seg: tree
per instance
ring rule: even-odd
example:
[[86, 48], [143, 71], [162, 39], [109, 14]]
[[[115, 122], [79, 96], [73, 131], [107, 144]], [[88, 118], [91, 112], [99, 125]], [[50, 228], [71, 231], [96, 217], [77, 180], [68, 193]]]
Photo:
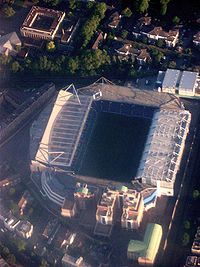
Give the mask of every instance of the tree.
[[69, 72], [69, 73], [73, 74], [78, 70], [79, 66], [79, 61], [77, 57], [75, 58], [70, 58], [67, 63], [67, 69]]
[[[21, 69], [20, 65], [18, 61], [14, 61], [11, 66], [11, 71], [14, 73], [16, 73], [20, 71]], [[12, 188], [11, 188], [9, 192], [9, 193], [14, 194], [15, 190], [14, 192], [12, 191], [16, 189]]]
[[122, 30], [121, 35], [121, 36], [123, 39], [127, 38], [128, 32], [127, 30]]
[[42, 259], [42, 260], [39, 267], [48, 267], [49, 266], [46, 260]]
[[161, 8], [161, 15], [165, 15], [167, 11], [167, 7], [169, 2], [171, 1], [169, 0], [160, 0]]
[[53, 41], [49, 41], [48, 43], [47, 41], [46, 48], [48, 52], [52, 52], [55, 51], [56, 47], [54, 42]]
[[18, 240], [16, 244], [19, 252], [25, 251], [26, 247], [26, 245], [25, 241], [20, 239], [21, 240]]
[[132, 10], [131, 12], [130, 8], [126, 7], [122, 12], [122, 16], [123, 14], [124, 16], [129, 18], [130, 17], [132, 16]]
[[159, 47], [163, 47], [165, 43], [162, 39], [158, 39], [157, 42], [157, 46]]
[[189, 234], [185, 232], [183, 235], [182, 240], [182, 246], [187, 246], [190, 240], [190, 238]]
[[85, 76], [90, 75], [94, 75], [99, 68], [106, 64], [109, 64], [110, 62], [110, 58], [105, 50], [102, 50], [98, 49], [94, 51], [87, 50], [83, 55], [82, 55], [80, 60], [82, 64], [81, 65], [80, 67], [82, 75]]
[[190, 223], [187, 219], [185, 222], [184, 220], [184, 228], [188, 230], [189, 228], [190, 230]]
[[76, 0], [69, 0], [69, 7], [72, 11], [73, 10], [76, 8]]
[[139, 4], [139, 12], [143, 13], [147, 12], [147, 11], [149, 7], [149, 0], [141, 0]]
[[177, 16], [175, 16], [172, 21], [175, 25], [178, 24], [179, 24], [180, 20], [181, 19]]
[[168, 67], [173, 69], [176, 68], [176, 62], [175, 61], [171, 61], [168, 63]]
[[14, 265], [16, 263], [16, 259], [14, 255], [13, 254], [9, 254], [6, 260], [7, 260], [7, 261], [10, 265]]
[[15, 195], [16, 190], [15, 192], [15, 188], [11, 187], [9, 190], [9, 194], [11, 197], [14, 193]]
[[11, 61], [12, 59], [10, 55], [8, 56], [7, 56], [4, 54], [0, 56], [0, 64], [3, 65], [8, 65]]
[[15, 14], [15, 10], [11, 7], [10, 6], [6, 6], [3, 10], [3, 14], [4, 13], [7, 18], [8, 16], [8, 18], [13, 16]]
[[59, 4], [60, 0], [43, 0], [45, 3], [51, 6], [57, 6]]
[[4, 256], [8, 256], [8, 255], [10, 252], [8, 248], [7, 247], [3, 247], [3, 248], [2, 252]]
[[199, 190], [194, 190], [192, 194], [193, 198], [194, 199], [195, 199], [199, 198], [200, 194]]

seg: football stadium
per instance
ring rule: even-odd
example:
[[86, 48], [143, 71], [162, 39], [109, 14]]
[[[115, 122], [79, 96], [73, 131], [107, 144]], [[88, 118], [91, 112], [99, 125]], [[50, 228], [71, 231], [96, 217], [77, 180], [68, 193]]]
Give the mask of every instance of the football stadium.
[[101, 180], [116, 181], [124, 183], [133, 183], [137, 180], [151, 189], [156, 187], [158, 195], [164, 195], [173, 196], [176, 175], [179, 170], [192, 115], [186, 110], [176, 97], [166, 93], [160, 93], [156, 91], [141, 90], [113, 84], [109, 81], [103, 79], [91, 85], [78, 89], [71, 85], [58, 91], [52, 100], [44, 109], [33, 123], [30, 130], [30, 154], [32, 171], [40, 171], [51, 169], [62, 172], [75, 177], [93, 177]]

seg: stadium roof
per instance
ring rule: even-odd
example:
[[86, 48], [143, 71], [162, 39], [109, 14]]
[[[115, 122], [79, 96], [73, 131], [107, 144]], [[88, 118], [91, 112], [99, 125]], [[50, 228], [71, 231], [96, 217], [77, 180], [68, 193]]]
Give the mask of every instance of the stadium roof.
[[[57, 99], [46, 108], [41, 114], [36, 122], [32, 126], [31, 131], [32, 147], [31, 154], [31, 158], [43, 164], [48, 165], [50, 164], [54, 166], [70, 166], [73, 160], [84, 126], [92, 101], [92, 98], [87, 96], [78, 96], [68, 91], [60, 90], [58, 94]], [[39, 147], [36, 145], [39, 144]]]
[[167, 187], [172, 188], [175, 180], [176, 174], [179, 168], [186, 137], [188, 131], [191, 118], [189, 111], [183, 110], [170, 110], [162, 109], [161, 111], [155, 112], [149, 132], [149, 133], [143, 153], [139, 168], [137, 174], [137, 178], [142, 178], [143, 182], [156, 187], [158, 180], [163, 182], [163, 185]]
[[162, 94], [157, 91], [147, 90], [142, 90], [134, 88], [130, 88], [125, 86], [120, 86], [109, 83], [93, 83], [93, 84], [86, 87], [81, 88], [78, 90], [79, 94], [92, 95], [101, 91], [102, 95], [102, 100], [106, 100], [130, 103], [138, 105], [149, 106], [157, 108], [161, 108], [178, 109], [181, 107], [179, 100], [174, 96], [170, 94], [164, 93], [162, 93]]
[[174, 69], [167, 69], [167, 71], [166, 71], [162, 85], [163, 88], [173, 88], [177, 87], [177, 85], [181, 71], [180, 73], [180, 70]]
[[182, 76], [180, 81], [179, 90], [189, 91], [193, 91], [195, 86], [198, 74], [197, 72], [183, 71]]

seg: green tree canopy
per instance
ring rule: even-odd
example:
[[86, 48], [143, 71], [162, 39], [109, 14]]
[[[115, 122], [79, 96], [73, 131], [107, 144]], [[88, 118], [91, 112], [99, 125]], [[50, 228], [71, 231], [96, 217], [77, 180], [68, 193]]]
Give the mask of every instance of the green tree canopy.
[[56, 47], [54, 41], [49, 41], [49, 43], [48, 41], [46, 45], [47, 51], [51, 52], [55, 51]]
[[161, 8], [161, 15], [165, 15], [167, 11], [167, 7], [169, 2], [171, 1], [169, 0], [160, 0]]
[[10, 17], [11, 17], [15, 14], [15, 10], [11, 7], [10, 6], [6, 6], [3, 10], [4, 15], [9, 18]]
[[121, 36], [123, 39], [127, 38], [128, 34], [128, 31], [126, 30], [122, 30], [121, 35]]
[[79, 68], [79, 61], [78, 57], [74, 58], [70, 58], [67, 63], [67, 69], [69, 73], [74, 74]]
[[[11, 66], [11, 71], [14, 73], [16, 73], [20, 71], [21, 69], [21, 67], [18, 61], [14, 61]], [[14, 188], [10, 188], [9, 194], [14, 194], [15, 193], [15, 189]]]
[[122, 11], [122, 15], [124, 15], [126, 17], [131, 17], [132, 16], [132, 12], [130, 8], [128, 7], [127, 7]]
[[195, 199], [199, 198], [200, 194], [199, 190], [194, 190], [192, 194], [193, 198]]
[[138, 8], [140, 13], [144, 13], [148, 11], [149, 5], [149, 1], [151, 0], [140, 0], [139, 3], [139, 4]]
[[189, 234], [185, 232], [183, 235], [182, 240], [182, 246], [187, 246], [190, 240], [190, 238]]
[[180, 22], [180, 18], [178, 16], [174, 16], [172, 21], [174, 24], [178, 24]]

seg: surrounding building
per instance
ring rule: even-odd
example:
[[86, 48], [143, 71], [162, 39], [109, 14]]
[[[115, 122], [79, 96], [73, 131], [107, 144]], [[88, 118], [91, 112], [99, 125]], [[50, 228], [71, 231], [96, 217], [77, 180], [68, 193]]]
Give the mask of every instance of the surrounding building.
[[3, 267], [11, 267], [11, 265], [9, 265], [0, 255], [0, 266]]
[[33, 225], [28, 221], [20, 221], [20, 222], [16, 227], [16, 233], [21, 237], [27, 239], [31, 237], [33, 232]]
[[161, 225], [157, 224], [149, 223], [147, 226], [144, 237], [143, 241], [135, 240], [130, 240], [129, 245], [128, 243], [127, 255], [128, 259], [136, 261], [140, 264], [144, 266], [153, 266], [154, 263], [157, 255], [162, 237], [162, 229]]
[[[196, 91], [198, 87], [198, 83], [199, 79], [198, 74], [197, 72], [186, 71], [182, 71], [175, 69], [167, 69], [167, 71], [163, 73], [163, 81], [158, 81], [160, 87], [162, 91], [163, 92], [168, 93], [177, 94], [185, 96], [194, 96]], [[161, 75], [161, 72], [159, 72], [157, 81]]]
[[111, 15], [109, 18], [108, 27], [114, 29], [116, 29], [118, 27], [121, 20], [121, 16], [117, 11], [112, 14]]
[[5, 218], [4, 223], [4, 225], [8, 230], [13, 231], [14, 231], [17, 226], [20, 222], [21, 221], [13, 216], [9, 218]]
[[65, 253], [62, 259], [62, 266], [65, 267], [92, 267], [84, 261], [83, 257], [77, 256], [79, 257], [74, 257], [69, 255], [66, 253]]
[[191, 252], [196, 255], [200, 255], [200, 227], [198, 227], [196, 232], [194, 240], [192, 245]]
[[96, 221], [102, 224], [104, 224], [113, 225], [114, 221], [114, 214], [116, 207], [116, 201], [117, 197], [116, 192], [108, 189], [104, 191], [98, 205], [97, 206], [96, 217]]
[[18, 36], [16, 32], [11, 32], [11, 33], [4, 35], [0, 37], [0, 54], [3, 55], [9, 56], [9, 55], [13, 56], [17, 55], [18, 52], [22, 45], [22, 43]]
[[185, 267], [195, 267], [200, 266], [200, 257], [199, 257], [192, 255], [190, 256], [188, 256], [186, 260], [186, 262], [184, 266]]
[[29, 37], [35, 39], [40, 39], [53, 40], [57, 32], [59, 27], [65, 16], [65, 12], [54, 10], [52, 9], [35, 6], [33, 6], [27, 16], [20, 29], [21, 34], [25, 37]]
[[193, 37], [193, 43], [195, 46], [199, 46], [200, 44], [200, 31], [196, 33]]
[[65, 200], [61, 209], [61, 215], [65, 217], [69, 217], [70, 218], [75, 216], [77, 209], [75, 201], [70, 199], [65, 198]]
[[119, 192], [119, 196], [118, 197], [123, 199], [123, 203], [121, 220], [121, 224], [122, 228], [131, 229], [138, 229], [142, 220], [143, 216], [144, 208], [144, 204], [142, 196], [140, 193], [134, 190], [128, 189], [127, 187], [123, 186]]
[[80, 21], [80, 19], [79, 19], [75, 21], [68, 21], [67, 25], [66, 26], [62, 26], [61, 40], [61, 44], [67, 45], [68, 44], [71, 42], [79, 25]]

